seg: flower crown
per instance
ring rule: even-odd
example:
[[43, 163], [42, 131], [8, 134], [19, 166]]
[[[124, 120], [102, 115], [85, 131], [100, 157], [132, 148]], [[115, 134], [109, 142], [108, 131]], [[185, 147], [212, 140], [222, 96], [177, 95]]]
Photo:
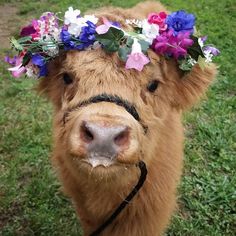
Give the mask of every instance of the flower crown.
[[150, 13], [147, 19], [143, 20], [126, 20], [126, 24], [133, 26], [134, 32], [123, 31], [119, 23], [110, 21], [106, 18], [102, 18], [103, 24], [98, 25], [98, 18], [93, 15], [86, 15], [82, 17], [80, 10], [74, 10], [71, 6], [64, 14], [64, 23], [61, 27], [59, 24], [60, 20], [55, 13], [48, 12], [44, 13], [38, 20], [33, 20], [30, 25], [26, 26], [21, 30], [19, 39], [12, 38], [11, 43], [14, 49], [18, 51], [18, 55], [11, 59], [8, 55], [5, 60], [14, 67], [8, 69], [15, 78], [25, 74], [30, 77], [39, 77], [47, 75], [47, 63], [58, 55], [60, 50], [88, 50], [102, 48], [109, 53], [113, 53], [117, 52], [120, 59], [125, 62], [126, 69], [134, 69], [141, 71], [145, 65], [151, 62], [147, 56], [147, 50], [151, 49], [160, 55], [170, 58], [176, 59], [181, 70], [188, 71], [197, 63], [202, 67], [207, 63], [211, 62], [213, 57], [219, 55], [219, 50], [210, 45], [204, 45], [207, 37], [197, 37], [195, 27], [195, 15], [187, 13], [183, 10], [178, 11], [168, 14], [164, 12], [156, 13]]

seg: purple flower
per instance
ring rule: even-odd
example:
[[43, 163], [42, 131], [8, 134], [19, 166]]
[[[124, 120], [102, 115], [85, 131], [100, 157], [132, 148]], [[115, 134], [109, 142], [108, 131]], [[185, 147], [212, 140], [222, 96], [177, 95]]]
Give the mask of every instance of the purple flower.
[[11, 58], [8, 56], [5, 57], [5, 62], [9, 63], [11, 65], [15, 66], [18, 58], [19, 57], [15, 56], [12, 58]]
[[195, 21], [195, 17], [193, 14], [189, 14], [184, 11], [185, 10], [182, 10], [174, 12], [167, 17], [166, 22], [168, 26], [168, 29], [172, 29], [175, 35], [176, 35], [180, 32], [189, 32], [193, 33], [194, 29]]
[[162, 54], [163, 55], [172, 57], [172, 56], [176, 59], [178, 59], [187, 55], [187, 49], [194, 43], [192, 39], [190, 39], [190, 32], [181, 32], [177, 35], [174, 35], [172, 30], [168, 30], [170, 31], [165, 32], [159, 36], [157, 36], [152, 45], [153, 50], [158, 54]]
[[15, 57], [11, 59], [11, 58], [7, 56], [5, 59], [5, 61], [12, 65], [13, 67], [8, 69], [10, 72], [11, 70], [12, 75], [16, 78], [20, 77], [21, 75], [25, 73], [26, 69], [22, 64], [23, 60], [23, 56], [15, 56]]
[[39, 54], [36, 54], [32, 56], [31, 60], [32, 64], [36, 65], [37, 67], [38, 65], [39, 71], [39, 77], [41, 77], [46, 76], [48, 71], [47, 70], [47, 66], [45, 58]]

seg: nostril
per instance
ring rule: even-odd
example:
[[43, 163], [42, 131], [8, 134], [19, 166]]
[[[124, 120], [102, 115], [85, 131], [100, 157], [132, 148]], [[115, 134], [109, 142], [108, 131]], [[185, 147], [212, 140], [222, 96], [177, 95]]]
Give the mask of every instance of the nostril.
[[94, 137], [92, 133], [89, 129], [89, 127], [87, 127], [86, 122], [83, 122], [81, 126], [80, 133], [81, 139], [85, 141], [87, 143], [91, 142], [92, 140], [93, 142]]
[[117, 135], [116, 136], [114, 139], [114, 143], [118, 146], [124, 146], [128, 144], [129, 138], [129, 130], [128, 128], [124, 128], [126, 129], [122, 131]]

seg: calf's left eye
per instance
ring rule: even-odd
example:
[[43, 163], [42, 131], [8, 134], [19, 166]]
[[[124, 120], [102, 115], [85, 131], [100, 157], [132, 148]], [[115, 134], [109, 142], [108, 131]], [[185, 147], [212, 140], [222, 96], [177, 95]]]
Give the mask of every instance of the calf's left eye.
[[158, 80], [153, 80], [149, 82], [147, 86], [147, 90], [152, 93], [158, 88], [159, 82]]
[[63, 76], [63, 80], [66, 85], [70, 84], [74, 81], [73, 80], [69, 74], [68, 73], [64, 73]]

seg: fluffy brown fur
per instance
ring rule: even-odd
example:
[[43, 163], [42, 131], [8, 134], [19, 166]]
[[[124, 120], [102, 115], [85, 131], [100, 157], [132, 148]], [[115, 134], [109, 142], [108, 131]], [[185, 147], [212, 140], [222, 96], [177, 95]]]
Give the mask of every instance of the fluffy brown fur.
[[[147, 179], [143, 187], [128, 206], [117, 218], [101, 235], [106, 236], [159, 236], [165, 230], [175, 206], [175, 201], [176, 188], [181, 175], [183, 152], [183, 130], [181, 122], [182, 111], [194, 104], [204, 92], [215, 76], [216, 72], [215, 66], [211, 65], [202, 71], [197, 65], [191, 72], [186, 75], [179, 71], [174, 60], [166, 60], [151, 51], [148, 52], [151, 62], [141, 73], [134, 70], [126, 70], [124, 64], [114, 54], [108, 55], [102, 49], [89, 51], [71, 51], [63, 54], [50, 64], [49, 76], [41, 80], [40, 91], [46, 93], [55, 106], [54, 125], [54, 140], [53, 163], [57, 170], [65, 192], [72, 200], [74, 204], [84, 231], [84, 235], [88, 235], [104, 222], [127, 195], [138, 181], [140, 172], [134, 164], [141, 160], [146, 163], [148, 171]], [[83, 161], [86, 157], [86, 152], [79, 136], [79, 127], [84, 120], [111, 125], [116, 124], [123, 124], [130, 127], [130, 140], [129, 147], [117, 156], [117, 164], [106, 168], [101, 166], [94, 168]], [[65, 125], [63, 121], [63, 116], [68, 110], [83, 101], [93, 96], [103, 93], [117, 95], [134, 104], [141, 117], [141, 122], [149, 128], [146, 135], [140, 124], [123, 108], [114, 104], [105, 102], [86, 106], [69, 113]], [[163, 6], [156, 2], [139, 3], [136, 7], [127, 10], [116, 8], [104, 8], [97, 11], [97, 16], [104, 16], [113, 21], [119, 21], [123, 26], [126, 18], [145, 18], [149, 12], [165, 10]], [[153, 94], [146, 89], [148, 82], [155, 79], [159, 81], [159, 87]], [[63, 84], [62, 76], [66, 71], [73, 79], [73, 83], [68, 85]]]

